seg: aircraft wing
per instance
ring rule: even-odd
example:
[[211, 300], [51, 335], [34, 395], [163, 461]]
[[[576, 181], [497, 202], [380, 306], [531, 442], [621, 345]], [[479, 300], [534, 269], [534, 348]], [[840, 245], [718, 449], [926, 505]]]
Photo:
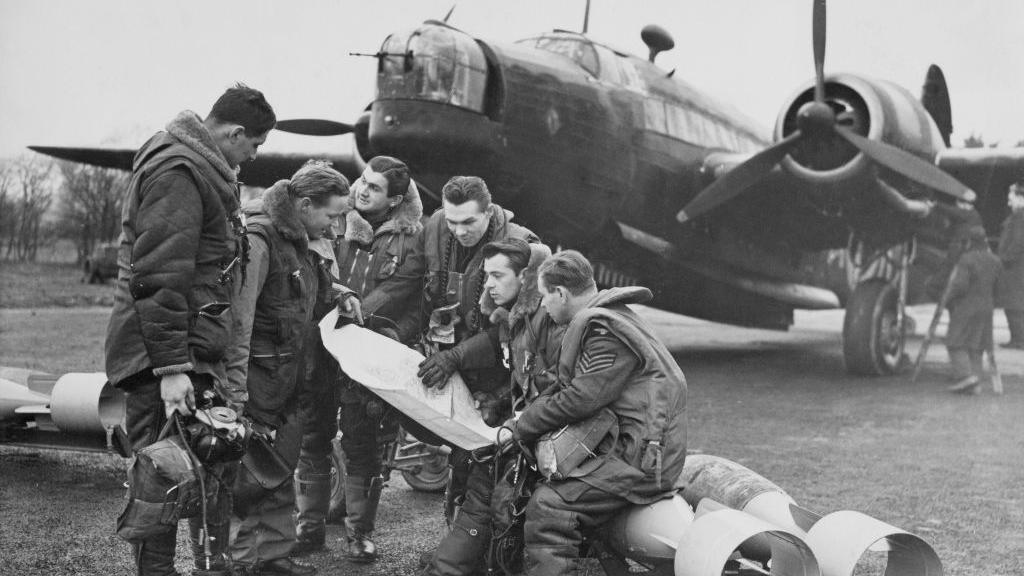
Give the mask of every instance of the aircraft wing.
[[[351, 180], [357, 178], [366, 165], [355, 153], [321, 153], [305, 152], [301, 153], [287, 152], [261, 151], [256, 160], [243, 164], [239, 178], [245, 185], [264, 187], [269, 187], [278, 180], [289, 177], [310, 158], [324, 159], [331, 162], [333, 166]], [[136, 149], [131, 148], [106, 148], [29, 146], [31, 150], [60, 159], [102, 167], [131, 171]]]
[[840, 301], [835, 292], [825, 288], [771, 278], [735, 267], [726, 263], [700, 259], [680, 249], [669, 241], [621, 222], [617, 222], [623, 237], [627, 241], [679, 265], [693, 272], [740, 289], [786, 303], [791, 306], [807, 309], [832, 309], [840, 307]]
[[277, 181], [289, 177], [308, 160], [312, 158], [327, 160], [332, 163], [333, 167], [346, 176], [350, 181], [354, 181], [361, 173], [365, 167], [365, 163], [354, 153], [339, 154], [301, 153], [288, 153], [261, 151], [254, 161], [243, 164], [239, 178], [244, 184], [252, 186], [269, 187]]
[[98, 148], [74, 147], [28, 146], [31, 150], [54, 157], [59, 159], [101, 167], [131, 171], [133, 159], [136, 152], [135, 148]]
[[1005, 194], [1008, 186], [1024, 176], [1024, 147], [1012, 148], [954, 148], [941, 151], [936, 160], [939, 167], [959, 180], [971, 186], [979, 195], [978, 207], [984, 212], [987, 199], [993, 197], [1000, 206], [1005, 203]]

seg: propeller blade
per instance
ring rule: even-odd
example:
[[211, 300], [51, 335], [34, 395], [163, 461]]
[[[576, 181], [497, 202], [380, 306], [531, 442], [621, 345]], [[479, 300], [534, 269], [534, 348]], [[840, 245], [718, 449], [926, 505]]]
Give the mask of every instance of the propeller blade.
[[290, 119], [286, 120], [280, 120], [275, 124], [275, 129], [285, 132], [311, 136], [332, 136], [348, 134], [353, 131], [352, 125], [329, 120], [317, 119]]
[[760, 152], [724, 175], [702, 191], [677, 214], [677, 220], [682, 223], [704, 214], [739, 195], [773, 169], [793, 148], [802, 134], [798, 129], [782, 140]]
[[824, 90], [824, 66], [826, 43], [826, 0], [814, 0], [813, 9], [813, 42], [814, 62], [816, 79], [815, 90], [815, 100], [818, 102], [824, 102], [825, 97]]
[[959, 199], [971, 202], [976, 196], [974, 192], [938, 167], [925, 161], [914, 155], [888, 144], [871, 140], [841, 127], [836, 127], [835, 131], [867, 156], [877, 163], [916, 182]]

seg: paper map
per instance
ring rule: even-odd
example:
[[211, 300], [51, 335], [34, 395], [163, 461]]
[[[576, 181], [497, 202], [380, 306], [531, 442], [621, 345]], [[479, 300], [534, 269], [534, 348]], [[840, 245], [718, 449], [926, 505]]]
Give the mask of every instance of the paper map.
[[458, 372], [450, 378], [446, 387], [441, 391], [426, 388], [417, 376], [418, 366], [425, 358], [417, 351], [370, 330], [351, 324], [335, 329], [340, 314], [335, 310], [323, 317], [319, 325], [324, 346], [336, 359], [344, 372], [402, 413], [416, 421], [447, 441], [460, 448], [471, 450], [493, 444], [497, 430], [489, 427], [483, 420], [468, 389]]

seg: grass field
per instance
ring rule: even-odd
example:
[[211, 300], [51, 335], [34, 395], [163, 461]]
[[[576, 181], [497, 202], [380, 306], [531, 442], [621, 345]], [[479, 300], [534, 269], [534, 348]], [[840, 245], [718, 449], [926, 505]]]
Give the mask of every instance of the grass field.
[[103, 345], [110, 308], [88, 307], [86, 308], [0, 309], [0, 366], [25, 368], [58, 374], [69, 372], [104, 371]]
[[102, 284], [82, 283], [83, 273], [81, 267], [73, 263], [48, 261], [35, 263], [0, 262], [0, 365], [21, 368], [29, 368], [58, 374], [71, 371], [102, 371], [104, 331], [113, 301], [114, 287], [112, 281]]
[[89, 284], [82, 281], [84, 274], [81, 266], [71, 263], [46, 262], [32, 263], [23, 263], [0, 261], [0, 309], [23, 308], [101, 306], [113, 306], [113, 285], [111, 281], [105, 284]]

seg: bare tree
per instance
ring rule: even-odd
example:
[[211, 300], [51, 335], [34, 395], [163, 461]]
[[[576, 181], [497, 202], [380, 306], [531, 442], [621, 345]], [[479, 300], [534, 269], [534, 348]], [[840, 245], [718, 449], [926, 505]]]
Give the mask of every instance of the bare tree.
[[0, 161], [0, 252], [5, 246], [10, 247], [16, 234], [17, 206], [13, 198], [13, 167], [9, 161]]
[[63, 178], [60, 194], [59, 236], [75, 241], [78, 263], [84, 262], [98, 243], [114, 240], [120, 231], [120, 220], [123, 195], [128, 176], [125, 172], [68, 162], [57, 162]]
[[53, 183], [50, 177], [53, 165], [52, 161], [44, 160], [37, 156], [24, 156], [8, 164], [6, 176], [11, 179], [5, 191], [6, 202], [10, 216], [4, 219], [4, 235], [6, 242], [5, 259], [13, 257], [20, 261], [34, 261], [38, 254], [38, 250], [44, 239], [42, 232], [42, 220], [52, 202], [52, 189]]

